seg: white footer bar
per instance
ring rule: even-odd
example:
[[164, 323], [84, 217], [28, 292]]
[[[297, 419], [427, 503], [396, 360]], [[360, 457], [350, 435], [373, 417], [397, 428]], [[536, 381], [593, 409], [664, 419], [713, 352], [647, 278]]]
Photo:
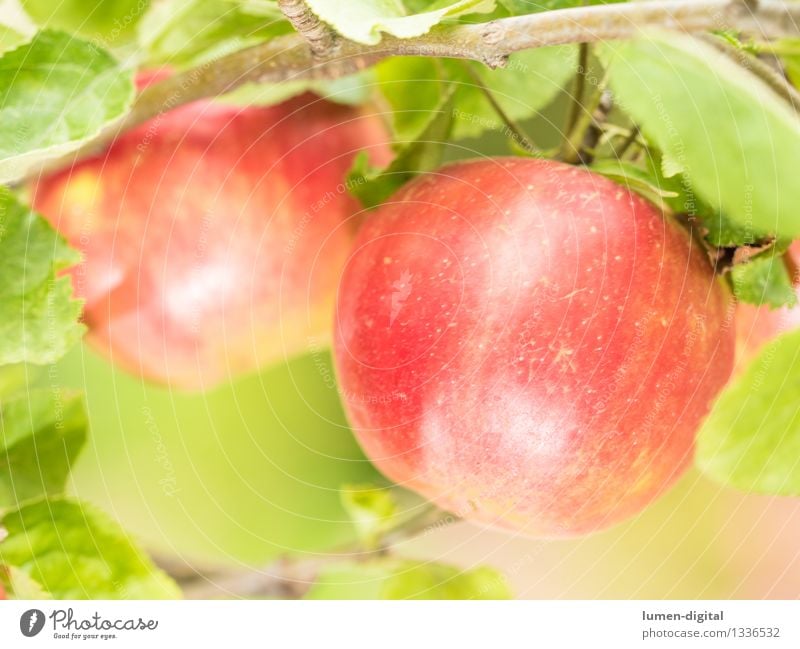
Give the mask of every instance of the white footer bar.
[[215, 601], [169, 602], [135, 601], [109, 602], [39, 602], [0, 601], [0, 648], [99, 646], [145, 648], [196, 646], [229, 649], [252, 647], [348, 649], [409, 649], [415, 647], [502, 648], [575, 647], [608, 648], [684, 646], [689, 647], [717, 647], [800, 648], [800, 601], [514, 601], [510, 602], [458, 601]]

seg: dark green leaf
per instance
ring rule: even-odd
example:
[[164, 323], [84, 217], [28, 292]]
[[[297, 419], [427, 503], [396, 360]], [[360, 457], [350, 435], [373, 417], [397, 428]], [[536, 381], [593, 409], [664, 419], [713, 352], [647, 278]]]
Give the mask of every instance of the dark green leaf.
[[0, 525], [6, 530], [7, 536], [0, 544], [0, 563], [22, 570], [48, 593], [58, 599], [158, 599], [179, 597], [179, 592], [174, 582], [152, 564], [115, 522], [91, 506], [66, 499], [39, 500], [6, 514], [0, 521]]
[[3, 401], [0, 410], [0, 510], [15, 506], [24, 501], [45, 495], [56, 495], [63, 491], [73, 462], [86, 440], [87, 422], [81, 397], [52, 390], [37, 389], [11, 400]]
[[362, 153], [356, 159], [348, 175], [347, 184], [350, 191], [367, 207], [374, 207], [383, 202], [401, 186], [421, 172], [432, 170], [439, 166], [442, 160], [444, 146], [451, 128], [453, 117], [452, 101], [454, 94], [451, 90], [445, 97], [444, 102], [436, 111], [432, 112], [430, 121], [418, 138], [407, 142], [397, 142], [396, 156], [386, 169], [373, 168], [369, 163], [367, 156]]
[[81, 310], [81, 304], [73, 299], [70, 279], [66, 277], [56, 278], [56, 273], [77, 262], [79, 257], [45, 220], [17, 202], [7, 189], [0, 187], [0, 365], [25, 362], [43, 364], [54, 362], [78, 341], [84, 329], [77, 321]]
[[781, 255], [778, 251], [771, 250], [755, 257], [747, 263], [735, 266], [732, 271], [732, 283], [735, 296], [739, 301], [760, 306], [767, 305], [773, 308], [784, 306], [795, 306], [797, 302], [796, 294], [793, 288], [791, 278]]

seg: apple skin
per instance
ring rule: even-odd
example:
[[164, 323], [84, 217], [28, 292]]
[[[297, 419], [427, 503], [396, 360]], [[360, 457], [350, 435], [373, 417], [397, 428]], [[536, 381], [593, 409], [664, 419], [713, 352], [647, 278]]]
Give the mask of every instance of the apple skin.
[[[153, 381], [188, 390], [205, 390], [269, 364], [292, 357], [329, 339], [336, 284], [356, 229], [357, 204], [344, 188], [345, 176], [356, 153], [365, 149], [373, 162], [380, 165], [389, 159], [388, 133], [380, 117], [305, 95], [276, 106], [243, 108], [205, 100], [175, 109], [118, 137], [106, 152], [38, 182], [32, 189], [33, 203], [86, 257], [72, 272], [76, 294], [84, 300], [89, 342], [123, 368]], [[140, 86], [153, 81], [153, 74], [139, 78]]]
[[[737, 371], [744, 370], [759, 352], [763, 346], [781, 334], [797, 329], [800, 325], [800, 305], [793, 307], [783, 307], [776, 309], [766, 306], [757, 307], [751, 304], [739, 303], [736, 308]], [[791, 261], [796, 267], [800, 267], [800, 241], [793, 242], [787, 252]], [[795, 293], [800, 300], [800, 285], [796, 276], [794, 282]]]
[[344, 271], [337, 296], [334, 355], [348, 419], [368, 457], [389, 477], [466, 519], [535, 536], [556, 537], [586, 534], [634, 515], [670, 486], [691, 462], [695, 431], [732, 371], [735, 335], [729, 321], [730, 296], [688, 234], [640, 197], [596, 174], [552, 161], [502, 158], [457, 163], [411, 182], [364, 223]]

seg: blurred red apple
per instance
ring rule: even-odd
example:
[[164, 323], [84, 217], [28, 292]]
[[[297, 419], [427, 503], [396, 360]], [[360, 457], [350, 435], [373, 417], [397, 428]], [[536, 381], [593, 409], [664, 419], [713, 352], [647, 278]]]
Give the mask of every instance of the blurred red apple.
[[89, 341], [120, 365], [148, 379], [184, 389], [207, 389], [270, 363], [293, 356], [329, 338], [335, 288], [355, 231], [357, 206], [342, 183], [355, 154], [366, 149], [375, 164], [388, 160], [388, 136], [381, 119], [362, 110], [338, 105], [306, 95], [276, 106], [240, 108], [204, 100], [168, 112], [119, 137], [106, 152], [38, 182], [33, 188], [33, 203], [86, 257], [72, 272], [77, 294], [84, 299]]
[[410, 183], [363, 224], [338, 290], [334, 353], [348, 417], [367, 455], [392, 479], [465, 518], [538, 536], [563, 536], [589, 533], [636, 514], [674, 482], [691, 461], [695, 431], [732, 370], [735, 332], [725, 319], [730, 296], [688, 234], [645, 200], [595, 173], [555, 162], [518, 158], [460, 162]]
[[[788, 332], [800, 327], [800, 305], [793, 307], [785, 307], [774, 309], [769, 306], [758, 307], [752, 304], [738, 303], [736, 311], [737, 369], [744, 369], [758, 353], [764, 345], [783, 333]], [[800, 266], [800, 241], [792, 243], [787, 253], [790, 259], [796, 267]], [[798, 285], [798, 278], [794, 277], [795, 292], [800, 300], [800, 285]]]

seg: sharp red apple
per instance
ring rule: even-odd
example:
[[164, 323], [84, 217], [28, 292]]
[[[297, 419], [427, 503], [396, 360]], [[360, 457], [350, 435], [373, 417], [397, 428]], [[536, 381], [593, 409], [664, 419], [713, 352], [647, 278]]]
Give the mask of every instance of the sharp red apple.
[[691, 461], [695, 431], [732, 369], [735, 333], [728, 323], [730, 299], [725, 287], [714, 275], [701, 248], [684, 231], [644, 199], [592, 172], [554, 162], [511, 157], [458, 163], [414, 181], [377, 210], [361, 229], [339, 285], [334, 345], [337, 371], [349, 419], [366, 453], [389, 477], [465, 518], [540, 536], [576, 535], [593, 531], [635, 514], [673, 483]]
[[376, 164], [388, 160], [388, 135], [380, 118], [360, 110], [333, 104], [307, 95], [276, 106], [243, 108], [203, 101], [173, 110], [119, 137], [106, 152], [39, 182], [33, 189], [33, 203], [84, 255], [85, 261], [72, 271], [77, 294], [86, 300], [84, 318], [90, 328], [89, 340], [118, 364], [149, 379], [186, 389], [205, 389], [306, 349], [311, 336], [322, 342], [329, 336], [336, 282], [355, 233], [357, 206], [342, 184], [355, 153], [366, 149]]

